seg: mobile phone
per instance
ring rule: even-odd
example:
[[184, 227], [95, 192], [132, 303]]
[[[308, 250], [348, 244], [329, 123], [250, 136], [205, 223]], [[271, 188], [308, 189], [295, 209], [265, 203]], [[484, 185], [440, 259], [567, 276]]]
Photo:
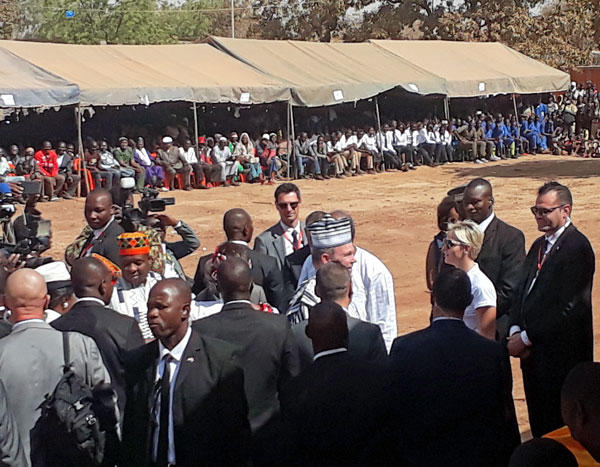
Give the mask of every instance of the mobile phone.
[[20, 182], [20, 184], [23, 188], [23, 195], [25, 196], [39, 194], [41, 191], [41, 181], [32, 181], [26, 180], [28, 181], [24, 181]]

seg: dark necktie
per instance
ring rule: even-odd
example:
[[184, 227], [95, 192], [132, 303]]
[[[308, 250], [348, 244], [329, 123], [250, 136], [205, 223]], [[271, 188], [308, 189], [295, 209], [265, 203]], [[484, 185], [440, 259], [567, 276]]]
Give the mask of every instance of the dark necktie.
[[292, 231], [293, 247], [294, 251], [295, 251], [301, 248], [301, 245], [299, 241], [298, 232], [295, 230]]
[[171, 355], [167, 355], [163, 358], [164, 366], [163, 375], [160, 382], [160, 405], [159, 428], [159, 433], [156, 463], [158, 467], [166, 467], [168, 463], [169, 439], [168, 441], [169, 427], [170, 399], [170, 363], [172, 359]]

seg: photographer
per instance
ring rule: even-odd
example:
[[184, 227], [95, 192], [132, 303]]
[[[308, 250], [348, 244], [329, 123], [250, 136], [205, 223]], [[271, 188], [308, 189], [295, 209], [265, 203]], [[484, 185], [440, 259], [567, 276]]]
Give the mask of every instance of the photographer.
[[[178, 277], [189, 282], [189, 278], [186, 275], [178, 260], [189, 255], [199, 248], [200, 244], [200, 240], [193, 230], [185, 223], [170, 216], [163, 214], [149, 216], [148, 225], [159, 231], [161, 240], [161, 244], [164, 255], [164, 269], [163, 276], [166, 278], [174, 278]], [[169, 226], [173, 227], [182, 240], [175, 242], [165, 242], [166, 233]]]

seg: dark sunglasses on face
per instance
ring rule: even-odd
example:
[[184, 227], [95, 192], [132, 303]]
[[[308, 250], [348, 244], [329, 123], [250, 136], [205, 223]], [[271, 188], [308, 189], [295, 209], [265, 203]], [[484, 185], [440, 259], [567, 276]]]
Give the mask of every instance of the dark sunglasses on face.
[[299, 203], [300, 202], [293, 202], [289, 203], [281, 202], [276, 204], [281, 209], [285, 209], [289, 206], [290, 208], [294, 210], [298, 207]]
[[545, 216], [551, 213], [555, 210], [563, 207], [566, 205], [561, 205], [550, 208], [540, 208], [536, 206], [532, 206], [530, 209], [534, 216], [540, 215]]
[[453, 240], [446, 238], [443, 240], [443, 244], [447, 249], [452, 248], [456, 246], [464, 246], [464, 244], [458, 241]]

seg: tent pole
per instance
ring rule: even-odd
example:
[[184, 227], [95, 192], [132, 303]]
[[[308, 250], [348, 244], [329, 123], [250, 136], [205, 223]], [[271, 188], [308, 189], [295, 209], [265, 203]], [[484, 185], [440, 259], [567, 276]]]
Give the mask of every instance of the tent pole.
[[[78, 174], [80, 175], [84, 182], [86, 190], [86, 193], [89, 193], [89, 189], [88, 180], [86, 174], [86, 164], [84, 154], [83, 144], [82, 137], [82, 116], [80, 104], [77, 104], [74, 109], [75, 116], [77, 129], [78, 156], [80, 159], [80, 163], [78, 167]], [[77, 188], [77, 197], [81, 197], [81, 181]]]
[[516, 102], [515, 94], [513, 92], [512, 97], [514, 109], [515, 117], [517, 120], [518, 121], [519, 119]]
[[[194, 125], [195, 141], [195, 149], [198, 160], [200, 160], [199, 143], [198, 139], [199, 139], [198, 121], [197, 110], [197, 106], [196, 102], [193, 102]], [[198, 179], [197, 182], [198, 184]]]
[[286, 106], [287, 122], [287, 132], [286, 136], [287, 140], [287, 155], [288, 159], [287, 170], [287, 177], [289, 180], [290, 176], [291, 154], [291, 145], [290, 118], [290, 102], [289, 100]]
[[449, 98], [448, 96], [445, 96], [444, 101], [444, 108], [445, 116], [446, 120], [450, 120]]
[[[291, 102], [291, 100], [289, 104], [290, 118], [291, 138], [292, 142], [291, 146], [289, 148], [289, 153], [288, 160], [289, 158], [288, 166], [289, 168], [290, 162], [291, 164], [293, 149], [293, 145], [295, 141], [295, 133], [294, 122], [293, 107]], [[297, 175], [297, 168], [295, 165], [294, 172], [294, 177], [298, 176]], [[296, 159], [294, 154], [294, 161]]]
[[235, 28], [234, 9], [234, 0], [231, 0], [231, 37], [234, 38], [235, 36]]
[[377, 122], [377, 130], [379, 134], [381, 131], [381, 123], [379, 107], [378, 100], [378, 96], [375, 96], [375, 107]]

